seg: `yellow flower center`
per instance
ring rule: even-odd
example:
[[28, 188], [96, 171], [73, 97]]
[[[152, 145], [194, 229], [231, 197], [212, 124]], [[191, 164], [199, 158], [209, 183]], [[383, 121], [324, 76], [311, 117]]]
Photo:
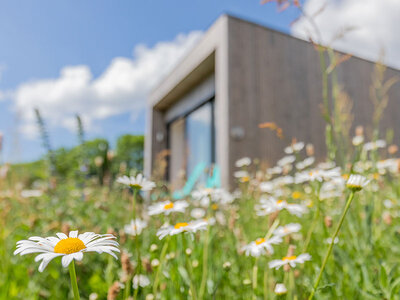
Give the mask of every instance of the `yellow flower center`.
[[217, 210], [218, 209], [218, 205], [216, 204], [212, 204], [211, 207], [213, 210]]
[[138, 189], [138, 190], [142, 189], [142, 186], [139, 184], [132, 184], [130, 185], [132, 189]]
[[284, 200], [279, 200], [278, 199], [277, 204], [280, 204], [284, 202]]
[[296, 191], [292, 193], [292, 197], [295, 199], [299, 199], [301, 197], [301, 193], [297, 191]]
[[374, 172], [373, 177], [375, 180], [379, 179], [379, 175], [380, 177], [379, 173], [375, 173]]
[[180, 223], [178, 223], [173, 227], [176, 229], [180, 229], [180, 228], [188, 226], [188, 223], [184, 222]]
[[265, 242], [266, 241], [265, 238], [258, 238], [255, 242], [256, 245], [259, 245]]
[[287, 256], [282, 259], [283, 261], [290, 260], [294, 260], [298, 257], [294, 256]]
[[245, 176], [241, 178], [241, 180], [244, 184], [244, 182], [249, 182], [250, 178], [249, 176]]
[[174, 203], [170, 202], [172, 203], [169, 203], [165, 205], [164, 204], [164, 209], [167, 210], [172, 209], [174, 207]]
[[343, 174], [342, 177], [343, 179], [347, 180], [349, 178], [349, 174]]
[[68, 239], [63, 239], [58, 242], [54, 248], [54, 252], [56, 253], [69, 254], [78, 252], [86, 248], [85, 244], [78, 238], [66, 238]]

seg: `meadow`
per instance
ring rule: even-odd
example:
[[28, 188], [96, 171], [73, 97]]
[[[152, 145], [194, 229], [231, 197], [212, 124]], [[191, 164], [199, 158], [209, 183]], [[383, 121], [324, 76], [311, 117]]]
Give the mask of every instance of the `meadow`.
[[[62, 299], [73, 298], [67, 269], [61, 266], [60, 259], [56, 258], [40, 273], [32, 255], [14, 256], [17, 241], [33, 236], [53, 236], [58, 232], [67, 233], [72, 230], [114, 234], [117, 238], [121, 252], [117, 260], [108, 254], [86, 253], [82, 261], [76, 261], [77, 280], [81, 299], [307, 299], [311, 291], [349, 195], [355, 195], [333, 247], [315, 295], [315, 299], [399, 299], [400, 280], [397, 259], [400, 249], [400, 230], [398, 218], [399, 176], [399, 161], [394, 155], [395, 146], [387, 146], [385, 141], [365, 142], [360, 130], [353, 140], [354, 156], [359, 159], [351, 165], [354, 170], [338, 167], [333, 161], [316, 163], [312, 155], [312, 146], [299, 142], [290, 145], [276, 166], [264, 170], [257, 161], [244, 158], [237, 162], [238, 189], [232, 194], [224, 190], [199, 188], [186, 198], [173, 202], [165, 184], [138, 181], [140, 187], [133, 182], [120, 179], [109, 186], [100, 186], [97, 179], [88, 180], [83, 188], [70, 179], [60, 180], [51, 187], [45, 182], [34, 182], [35, 190], [28, 190], [11, 171], [1, 180], [1, 206], [0, 299]], [[362, 174], [369, 182], [358, 191], [347, 184], [350, 172]], [[386, 160], [378, 160], [379, 155], [385, 155]], [[278, 268], [270, 268], [273, 261]], [[300, 255], [309, 254], [299, 261]], [[136, 223], [132, 224], [133, 213]], [[151, 191], [138, 191], [143, 188]]]

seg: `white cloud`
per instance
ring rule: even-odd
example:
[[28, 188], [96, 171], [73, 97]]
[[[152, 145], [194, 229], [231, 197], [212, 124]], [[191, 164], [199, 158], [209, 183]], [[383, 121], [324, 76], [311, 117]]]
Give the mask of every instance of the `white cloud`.
[[121, 57], [114, 58], [106, 69], [98, 78], [94, 78], [89, 67], [85, 65], [64, 67], [60, 72], [60, 77], [53, 79], [41, 79], [23, 83], [16, 88], [11, 97], [14, 102], [14, 107], [22, 119], [21, 131], [30, 136], [37, 133], [34, 108], [38, 108], [49, 126], [66, 128], [76, 130], [75, 114], [79, 113], [88, 129], [93, 129], [93, 122], [123, 113], [129, 112], [134, 119], [145, 107], [148, 92], [163, 78], [182, 57], [198, 40], [202, 33], [197, 30], [186, 35], [181, 33], [172, 41], [158, 43], [152, 48], [142, 45], [135, 46], [133, 58]]
[[[337, 40], [332, 45], [337, 49], [347, 52], [372, 60], [378, 60], [382, 48], [385, 52], [385, 62], [393, 67], [400, 68], [400, 36], [399, 32], [400, 26], [400, 0], [330, 0], [326, 1], [316, 0], [307, 0], [304, 7], [305, 11], [308, 15], [312, 15], [319, 10], [326, 3], [325, 9], [315, 17], [315, 21], [321, 33], [323, 39], [323, 43], [328, 43], [340, 32], [347, 28], [354, 27], [354, 29], [346, 34], [343, 39]], [[292, 31], [294, 35], [304, 38], [311, 36], [316, 40], [316, 34], [309, 22], [303, 17], [293, 25]]]

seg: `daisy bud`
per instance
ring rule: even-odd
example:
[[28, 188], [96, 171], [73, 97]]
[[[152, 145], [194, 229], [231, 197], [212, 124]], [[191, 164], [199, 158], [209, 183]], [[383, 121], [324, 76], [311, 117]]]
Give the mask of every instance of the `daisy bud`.
[[391, 225], [392, 223], [392, 218], [389, 212], [385, 211], [386, 212], [383, 212], [382, 218], [385, 224], [387, 225]]
[[331, 216], [325, 216], [324, 219], [325, 226], [329, 228], [333, 226], [332, 225], [333, 221]]
[[192, 249], [188, 248], [185, 250], [186, 255], [190, 256], [192, 253]]
[[307, 144], [306, 147], [306, 152], [308, 156], [313, 156], [314, 154], [314, 146], [311, 144]]
[[98, 294], [96, 293], [91, 293], [89, 296], [89, 300], [97, 300], [98, 298]]
[[197, 260], [193, 260], [192, 262], [192, 266], [195, 268], [197, 268], [199, 265], [199, 261]]
[[351, 189], [354, 192], [359, 191], [364, 187], [371, 181], [367, 179], [367, 178], [361, 175], [355, 174], [351, 174], [346, 184], [347, 188]]
[[120, 283], [118, 282], [114, 282], [112, 286], [109, 288], [107, 296], [107, 300], [116, 300], [120, 291]]
[[396, 145], [390, 145], [388, 148], [389, 155], [390, 154], [395, 154], [398, 150], [398, 146]]
[[225, 271], [229, 271], [231, 268], [231, 263], [228, 261], [224, 263], [223, 266], [223, 267]]
[[282, 283], [277, 283], [275, 287], [275, 290], [274, 291], [276, 295], [283, 295], [287, 293], [287, 290], [284, 284]]
[[145, 300], [154, 300], [155, 298], [153, 294], [150, 294], [146, 295], [146, 296]]
[[248, 279], [244, 279], [243, 282], [244, 285], [250, 285], [251, 284], [251, 280], [247, 278]]
[[159, 247], [155, 244], [152, 244], [150, 247], [150, 251], [153, 252], [155, 252], [158, 248]]
[[362, 136], [364, 132], [364, 130], [363, 126], [357, 126], [355, 130], [356, 135], [358, 136]]
[[152, 267], [154, 267], [154, 268], [159, 266], [160, 262], [158, 259], [153, 259], [151, 262]]

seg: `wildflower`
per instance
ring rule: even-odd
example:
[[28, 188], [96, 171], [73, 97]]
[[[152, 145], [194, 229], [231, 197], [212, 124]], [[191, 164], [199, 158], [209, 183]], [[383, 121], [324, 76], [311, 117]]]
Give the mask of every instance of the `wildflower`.
[[142, 174], [138, 174], [136, 177], [132, 176], [131, 177], [125, 176], [117, 178], [117, 182], [125, 185], [129, 186], [134, 189], [144, 191], [150, 191], [155, 187], [155, 183], [146, 179]]
[[284, 226], [280, 226], [272, 233], [275, 235], [281, 237], [294, 233], [299, 232], [301, 228], [301, 225], [297, 223], [291, 223]]
[[[328, 238], [324, 241], [328, 244], [331, 244], [332, 242], [332, 238]], [[333, 244], [337, 244], [339, 242], [339, 238], [337, 237], [336, 236], [333, 242]]]
[[63, 233], [56, 233], [57, 237], [48, 237], [44, 238], [35, 236], [28, 239], [17, 242], [17, 248], [14, 252], [14, 256], [18, 254], [22, 255], [34, 253], [40, 253], [35, 259], [35, 261], [41, 261], [39, 268], [39, 272], [43, 272], [50, 261], [57, 257], [62, 256], [62, 263], [63, 267], [68, 267], [73, 260], [81, 261], [83, 257], [83, 253], [88, 252], [107, 253], [118, 259], [114, 252], [121, 252], [118, 248], [119, 244], [115, 241], [115, 237], [110, 234], [96, 234], [92, 232], [88, 232], [78, 235], [78, 231], [71, 231], [68, 236]]
[[270, 175], [274, 175], [281, 174], [283, 170], [282, 167], [278, 166], [276, 166], [272, 168], [268, 168], [266, 171], [267, 174]]
[[44, 193], [40, 190], [24, 190], [22, 191], [21, 192], [21, 197], [26, 198], [34, 198], [41, 197], [43, 194]]
[[364, 142], [364, 138], [361, 134], [360, 136], [357, 136], [353, 137], [352, 142], [352, 143], [354, 146], [358, 146], [362, 144]]
[[300, 263], [302, 264], [307, 261], [311, 260], [311, 255], [307, 253], [305, 253], [298, 256], [293, 255], [291, 256], [286, 256], [284, 257], [280, 260], [273, 260], [269, 262], [269, 266], [270, 268], [274, 268], [277, 270], [281, 267], [287, 265], [291, 265], [289, 266], [293, 268], [297, 265], [296, 264]]
[[277, 283], [275, 287], [274, 291], [276, 295], [283, 295], [287, 293], [287, 289], [283, 283]]
[[266, 215], [286, 209], [289, 213], [297, 216], [300, 217], [305, 213], [308, 211], [306, 206], [299, 204], [290, 204], [283, 200], [277, 200], [273, 197], [266, 198], [268, 199], [263, 198], [260, 200], [260, 204], [257, 208], [258, 210], [257, 215], [262, 216]]
[[239, 168], [243, 167], [248, 166], [251, 164], [251, 159], [248, 157], [244, 157], [236, 161], [235, 166]]
[[297, 142], [299, 143], [295, 143], [285, 148], [284, 151], [287, 154], [291, 154], [296, 153], [300, 151], [304, 148], [304, 142]]
[[234, 177], [239, 179], [239, 181], [244, 182], [248, 182], [250, 180], [250, 176], [248, 172], [243, 170], [239, 171], [234, 172]]
[[190, 213], [191, 217], [196, 218], [194, 219], [199, 219], [204, 217], [206, 213], [207, 212], [203, 209], [201, 208], [193, 208]]
[[189, 222], [190, 223], [184, 222], [178, 223], [173, 226], [170, 226], [162, 228], [158, 230], [157, 235], [161, 241], [165, 236], [169, 235], [171, 236], [185, 232], [194, 233], [200, 230], [204, 230], [207, 228], [208, 222], [204, 220], [195, 220], [197, 221]]
[[359, 191], [364, 187], [371, 181], [367, 179], [367, 178], [361, 175], [355, 174], [351, 174], [346, 184], [347, 188], [348, 188], [354, 191]]
[[261, 192], [272, 193], [274, 189], [274, 186], [272, 182], [262, 182], [259, 184], [259, 188]]
[[289, 155], [287, 156], [286, 156], [281, 159], [277, 162], [277, 165], [280, 167], [284, 167], [284, 166], [292, 164], [296, 159], [294, 155]]
[[261, 238], [260, 238], [243, 247], [241, 251], [245, 251], [246, 256], [250, 255], [254, 257], [258, 257], [263, 254], [264, 254], [268, 251], [271, 254], [275, 253], [272, 247], [273, 244], [278, 244], [282, 242], [282, 240], [280, 236], [274, 236], [269, 239]]
[[300, 162], [296, 164], [296, 168], [300, 170], [302, 170], [310, 166], [315, 162], [315, 158], [313, 157], [309, 157]]
[[363, 149], [364, 151], [368, 151], [375, 150], [379, 148], [383, 148], [386, 147], [386, 141], [382, 140], [377, 140], [374, 142], [369, 142], [364, 144]]
[[336, 168], [328, 170], [320, 169], [314, 169], [309, 171], [305, 171], [298, 173], [296, 173], [295, 178], [295, 183], [300, 184], [298, 183], [303, 183], [309, 181], [318, 181], [320, 182], [334, 179], [341, 176], [340, 169], [339, 167]]
[[147, 222], [140, 219], [134, 219], [136, 220], [131, 220], [130, 224], [125, 225], [124, 228], [125, 233], [133, 236], [140, 235], [143, 229], [147, 227]]
[[155, 215], [162, 214], [168, 215], [173, 212], [179, 212], [184, 213], [186, 208], [189, 206], [187, 202], [183, 200], [179, 200], [181, 201], [170, 202], [172, 201], [166, 201], [152, 205], [149, 208], [148, 214], [151, 215]]
[[156, 258], [151, 261], [151, 266], [154, 267], [158, 267], [160, 265], [160, 261]]
[[148, 277], [140, 274], [141, 275], [135, 275], [132, 281], [132, 285], [134, 289], [137, 289], [139, 286], [143, 288], [149, 285], [150, 285], [150, 281]]
[[228, 204], [233, 202], [234, 198], [230, 193], [223, 189], [218, 189], [202, 188], [204, 189], [199, 189], [192, 192], [191, 195], [192, 196], [194, 200], [200, 201], [200, 204], [204, 207], [208, 207], [210, 203], [210, 201], [218, 203], [224, 205], [224, 204]]
[[394, 207], [394, 202], [392, 200], [388, 199], [387, 199], [383, 201], [383, 205], [387, 208], [389, 209]]
[[229, 261], [225, 261], [227, 262], [224, 262], [223, 267], [223, 269], [227, 271], [231, 269], [231, 263]]

